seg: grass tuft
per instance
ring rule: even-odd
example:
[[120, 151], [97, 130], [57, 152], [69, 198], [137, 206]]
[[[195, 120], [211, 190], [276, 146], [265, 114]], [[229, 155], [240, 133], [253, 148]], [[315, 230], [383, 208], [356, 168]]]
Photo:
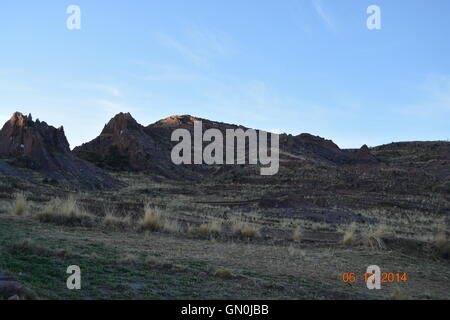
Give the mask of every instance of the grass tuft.
[[374, 250], [382, 250], [386, 248], [382, 239], [386, 232], [386, 226], [381, 224], [375, 229], [370, 229], [368, 230], [368, 234], [366, 236], [366, 244]]
[[182, 225], [180, 224], [178, 220], [174, 220], [164, 219], [162, 223], [163, 225], [163, 227], [162, 227], [165, 231], [173, 233], [181, 233], [183, 229], [182, 230]]
[[163, 225], [162, 224], [161, 217], [162, 219], [162, 210], [156, 207], [152, 207], [148, 201], [144, 206], [144, 217], [141, 223], [142, 228], [146, 230], [153, 231], [157, 231], [161, 230]]
[[233, 233], [241, 237], [244, 237], [249, 239], [258, 237], [262, 236], [259, 228], [257, 225], [246, 222], [239, 219], [234, 219], [232, 222], [232, 227]]
[[49, 201], [37, 215], [37, 219], [41, 222], [46, 223], [53, 223], [58, 225], [75, 226], [80, 226], [89, 227], [94, 225], [96, 217], [82, 209], [79, 205], [76, 199], [72, 195], [65, 199], [55, 198]]
[[202, 224], [199, 226], [190, 226], [187, 231], [187, 232], [198, 236], [203, 236], [203, 237], [211, 235], [212, 236], [217, 236], [221, 234], [222, 232], [222, 223], [218, 221], [213, 221], [211, 222], [206, 224], [206, 223]]
[[22, 193], [17, 193], [15, 197], [14, 208], [14, 214], [18, 216], [22, 216], [26, 213], [27, 207], [27, 200], [25, 195], [21, 192]]
[[190, 226], [188, 229], [188, 233], [189, 233], [200, 236], [205, 236], [209, 235], [210, 231], [207, 224], [203, 224], [199, 226]]
[[300, 227], [296, 227], [298, 228], [294, 229], [292, 238], [293, 240], [293, 241], [297, 242], [301, 242], [302, 240], [302, 231]]
[[123, 230], [131, 227], [132, 225], [132, 221], [130, 217], [126, 216], [120, 217], [111, 212], [107, 212], [107, 213], [103, 219], [103, 224], [107, 227], [112, 229], [116, 229]]
[[216, 235], [217, 236], [221, 234], [223, 230], [223, 225], [221, 221], [218, 221], [217, 220], [210, 222], [208, 225], [209, 231], [212, 235]]
[[244, 237], [251, 238], [255, 238], [260, 236], [260, 234], [259, 230], [256, 226], [252, 225], [247, 225], [242, 229], [241, 233]]
[[343, 242], [344, 246], [351, 246], [354, 242], [356, 225], [357, 224], [353, 223], [347, 227], [347, 229], [344, 234], [343, 238]]
[[217, 270], [216, 270], [214, 274], [215, 277], [225, 279], [229, 279], [233, 278], [233, 276], [232, 272], [226, 269], [222, 268], [221, 268]]
[[440, 255], [444, 258], [450, 258], [450, 242], [447, 237], [446, 233], [443, 231], [436, 233], [435, 240], [435, 245], [438, 251], [439, 255]]
[[406, 300], [406, 299], [403, 293], [399, 287], [396, 287], [393, 292], [392, 297], [393, 300]]

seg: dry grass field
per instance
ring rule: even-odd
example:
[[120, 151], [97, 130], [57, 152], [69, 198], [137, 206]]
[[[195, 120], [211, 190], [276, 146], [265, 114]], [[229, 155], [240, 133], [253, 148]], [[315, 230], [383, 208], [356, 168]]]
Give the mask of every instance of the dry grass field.
[[[320, 169], [306, 168], [297, 172], [298, 176], [281, 173], [278, 181], [267, 184], [257, 181], [245, 181], [221, 179], [186, 183], [135, 173], [114, 173], [115, 177], [124, 183], [125, 187], [108, 191], [77, 191], [67, 185], [31, 184], [4, 178], [0, 190], [0, 271], [13, 276], [41, 299], [450, 299], [450, 289], [448, 225], [449, 198], [445, 194], [388, 192], [378, 190], [388, 186], [390, 179], [372, 185], [373, 190], [329, 190], [328, 183], [309, 192], [307, 175], [320, 173]], [[364, 274], [369, 265], [379, 265], [383, 272], [407, 273], [408, 282], [383, 283], [382, 290], [368, 290], [363, 280], [347, 284], [341, 279], [344, 273]], [[71, 265], [79, 265], [82, 271], [82, 291], [66, 289], [66, 268]], [[322, 171], [330, 178], [320, 177], [321, 181], [333, 182], [334, 177], [342, 178], [342, 172]], [[362, 179], [372, 179], [370, 171]]]

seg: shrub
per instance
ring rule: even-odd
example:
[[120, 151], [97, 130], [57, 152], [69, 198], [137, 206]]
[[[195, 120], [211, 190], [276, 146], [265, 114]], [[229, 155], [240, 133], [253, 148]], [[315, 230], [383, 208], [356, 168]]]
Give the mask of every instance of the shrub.
[[202, 236], [204, 237], [209, 235], [211, 231], [210, 230], [207, 224], [203, 224], [199, 226], [190, 226], [188, 229], [188, 233], [194, 234], [198, 236]]
[[14, 214], [18, 216], [22, 216], [26, 213], [27, 207], [27, 200], [24, 194], [22, 193], [17, 193], [15, 197], [14, 208]]
[[247, 238], [255, 238], [260, 236], [260, 231], [258, 227], [256, 225], [247, 223], [242, 221], [236, 220], [233, 224], [233, 229], [234, 233], [240, 236]]
[[174, 220], [164, 219], [162, 222], [162, 227], [165, 231], [173, 233], [181, 233], [182, 231], [182, 227], [178, 220]]
[[162, 226], [161, 220], [162, 214], [161, 210], [159, 208], [153, 207], [148, 203], [147, 202], [144, 206], [144, 217], [141, 223], [142, 227], [146, 230], [155, 231], [161, 230]]
[[205, 236], [212, 235], [217, 236], [221, 234], [222, 230], [222, 223], [218, 221], [213, 221], [211, 222], [206, 224], [206, 223], [202, 224], [199, 226], [190, 226], [188, 229], [188, 233], [189, 233], [201, 236]]
[[221, 221], [218, 221], [217, 220], [210, 222], [208, 225], [209, 230], [211, 234], [215, 235], [219, 235], [221, 234], [223, 229], [223, 225]]
[[214, 276], [220, 278], [224, 279], [228, 279], [233, 278], [233, 275], [229, 270], [222, 268], [219, 269], [215, 271]]
[[293, 241], [297, 242], [301, 242], [302, 240], [302, 232], [300, 228], [301, 227], [297, 227], [293, 232]]
[[436, 234], [435, 239], [435, 245], [438, 251], [439, 255], [440, 255], [444, 258], [449, 258], [450, 256], [450, 242], [447, 237], [445, 232], [441, 231]]
[[353, 223], [347, 227], [347, 229], [344, 234], [343, 239], [343, 243], [345, 246], [349, 246], [353, 244], [354, 240], [356, 225], [357, 224]]
[[438, 232], [435, 237], [435, 243], [437, 248], [440, 248], [444, 247], [447, 241], [447, 238], [445, 232]]
[[244, 237], [250, 238], [254, 238], [259, 236], [260, 235], [259, 230], [256, 226], [252, 225], [246, 225], [241, 232]]
[[188, 233], [204, 236], [209, 235], [210, 231], [210, 230], [207, 224], [203, 224], [199, 226], [190, 226], [188, 229]]
[[369, 227], [368, 233], [366, 236], [366, 241], [367, 245], [376, 250], [381, 250], [385, 248], [384, 242], [383, 242], [382, 238], [385, 234], [385, 229], [386, 229], [385, 225], [377, 225], [379, 226], [375, 229], [370, 229]]

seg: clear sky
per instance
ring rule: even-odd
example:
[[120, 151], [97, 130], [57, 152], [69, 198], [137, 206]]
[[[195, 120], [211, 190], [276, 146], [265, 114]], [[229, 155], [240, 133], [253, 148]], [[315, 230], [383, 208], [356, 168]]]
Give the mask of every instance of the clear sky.
[[[118, 112], [130, 112], [143, 126], [174, 114], [185, 114], [262, 129], [298, 134], [307, 132], [333, 140], [342, 147], [374, 146], [395, 141], [420, 140], [445, 140], [450, 138], [450, 1], [446, 0], [216, 0], [71, 0], [2, 0], [0, 6], [0, 122], [6, 121], [14, 111], [28, 113], [55, 126], [63, 125], [72, 148], [97, 136], [107, 121]], [[381, 8], [382, 30], [367, 30], [367, 7], [374, 4]], [[73, 4], [81, 8], [81, 30], [67, 30], [67, 7]]]

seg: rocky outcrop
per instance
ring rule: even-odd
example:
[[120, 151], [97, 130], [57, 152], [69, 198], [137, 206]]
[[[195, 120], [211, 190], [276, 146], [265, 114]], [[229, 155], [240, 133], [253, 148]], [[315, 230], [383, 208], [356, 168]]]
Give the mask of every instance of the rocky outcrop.
[[31, 115], [25, 116], [20, 113], [16, 112], [4, 126], [0, 133], [0, 155], [6, 157], [10, 157], [22, 160], [30, 166], [37, 169], [41, 169], [54, 170], [58, 168], [57, 159], [55, 159], [55, 154], [65, 154], [70, 153], [69, 145], [64, 133], [63, 126], [57, 129], [48, 125], [44, 122], [37, 121], [33, 122]]
[[74, 149], [74, 153], [81, 158], [90, 161], [103, 168], [114, 170], [132, 170], [139, 171], [152, 170], [153, 172], [162, 174], [169, 169], [174, 169], [174, 166], [170, 160], [170, 152], [166, 142], [160, 137], [156, 136], [137, 122], [129, 113], [121, 113], [117, 115], [106, 124], [100, 135], [93, 140]]
[[[70, 150], [68, 142], [65, 135], [63, 127], [56, 128], [38, 120], [34, 121], [31, 115], [25, 116], [17, 111], [4, 126], [0, 132], [0, 156], [7, 165], [0, 166], [2, 168], [12, 167], [39, 171], [46, 177], [58, 180], [68, 180], [74, 183], [90, 187], [111, 187], [117, 184], [115, 180], [91, 164], [75, 157]], [[1, 171], [8, 173], [14, 171], [10, 169]]]
[[377, 158], [373, 155], [367, 145], [363, 145], [359, 150], [358, 149], [354, 155], [354, 158], [357, 163], [364, 164], [378, 164], [379, 162]]

